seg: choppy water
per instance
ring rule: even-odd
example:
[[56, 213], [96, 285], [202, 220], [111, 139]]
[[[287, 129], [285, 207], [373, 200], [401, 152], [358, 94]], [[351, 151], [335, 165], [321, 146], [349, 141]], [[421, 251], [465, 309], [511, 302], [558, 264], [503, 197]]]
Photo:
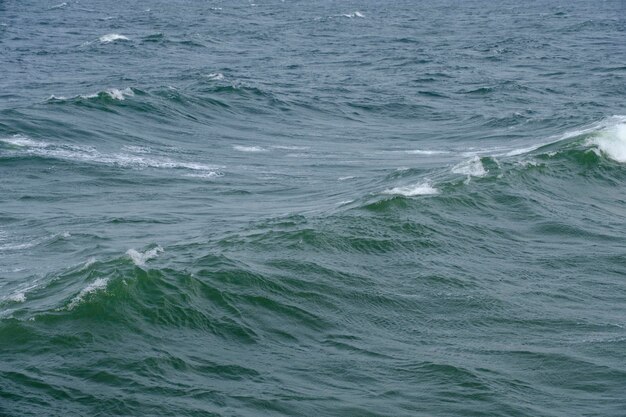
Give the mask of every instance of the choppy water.
[[441, 1], [179, 1], [0, 1], [0, 416], [626, 416], [626, 7], [624, 1]]

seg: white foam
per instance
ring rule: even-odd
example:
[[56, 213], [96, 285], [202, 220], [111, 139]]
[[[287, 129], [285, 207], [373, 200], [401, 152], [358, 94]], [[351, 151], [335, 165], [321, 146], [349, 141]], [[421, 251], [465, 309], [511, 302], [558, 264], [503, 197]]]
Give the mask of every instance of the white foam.
[[234, 144], [233, 149], [242, 152], [264, 152], [267, 150], [263, 148], [258, 146], [249, 146], [235, 145]]
[[110, 88], [105, 90], [101, 92], [92, 93], [88, 94], [82, 94], [69, 97], [65, 96], [60, 96], [52, 95], [46, 100], [51, 101], [63, 101], [75, 99], [79, 98], [84, 99], [91, 99], [96, 98], [102, 93], [107, 94], [110, 98], [121, 101], [127, 97], [131, 97], [135, 95], [134, 91], [129, 87], [124, 89]]
[[26, 301], [26, 297], [25, 292], [19, 292], [12, 294], [7, 297], [7, 300], [10, 301], [17, 303], [21, 303]]
[[108, 278], [98, 278], [93, 282], [88, 285], [80, 291], [78, 295], [73, 298], [70, 302], [67, 307], [68, 310], [72, 310], [74, 308], [83, 300], [85, 296], [89, 294], [97, 291], [106, 287], [108, 283]]
[[9, 244], [1, 245], [0, 247], [0, 251], [7, 251], [18, 250], [27, 249], [33, 247], [37, 245], [43, 241], [43, 239], [38, 239], [33, 241], [24, 243], [14, 244]]
[[150, 148], [140, 146], [130, 145], [124, 145], [122, 148], [123, 150], [128, 151], [133, 153], [146, 154], [150, 153]]
[[401, 195], [406, 196], [431, 195], [438, 194], [439, 192], [436, 188], [432, 187], [429, 183], [420, 183], [412, 185], [397, 187], [383, 191], [383, 194]]
[[436, 150], [428, 150], [417, 149], [413, 150], [407, 150], [403, 152], [409, 154], [426, 155], [430, 155], [445, 154], [449, 153], [448, 151]]
[[51, 8], [49, 9], [57, 9], [62, 8], [68, 5], [66, 4], [68, 3], [64, 2], [59, 4], [49, 7]]
[[118, 34], [114, 33], [110, 33], [112, 34], [107, 34], [100, 37], [99, 40], [101, 43], [105, 44], [117, 41], [122, 41], [129, 40], [129, 38], [123, 35]]
[[223, 74], [221, 73], [212, 73], [207, 76], [207, 77], [212, 80], [224, 80], [225, 78]]
[[99, 152], [95, 148], [88, 146], [81, 146], [69, 144], [58, 144], [36, 141], [19, 136], [13, 136], [15, 137], [0, 139], [0, 142], [7, 143], [24, 149], [22, 151], [28, 154], [49, 158], [97, 163], [128, 168], [150, 168], [173, 169], [185, 169], [195, 171], [213, 172], [219, 169], [219, 167], [199, 163], [189, 162], [175, 161], [168, 158], [160, 158], [129, 154], [130, 153], [120, 153], [108, 154]]
[[72, 236], [71, 235], [69, 232], [65, 231], [66, 232], [63, 232], [61, 236], [64, 238], [68, 238]]
[[603, 154], [609, 158], [621, 163], [626, 162], [626, 123], [620, 123], [609, 127], [600, 132], [597, 136], [588, 141], [588, 145], [596, 146], [600, 151]]
[[467, 161], [464, 161], [456, 165], [452, 169], [453, 173], [476, 177], [481, 177], [485, 176], [488, 172], [484, 167], [479, 156], [475, 156]]
[[360, 18], [364, 18], [365, 16], [360, 12], [359, 11], [355, 11], [355, 12], [347, 14], [343, 14], [342, 16], [349, 18], [353, 18], [357, 17]]
[[141, 253], [134, 249], [130, 249], [125, 253], [128, 255], [135, 265], [140, 266], [144, 266], [146, 261], [153, 258], [157, 257], [159, 253], [163, 252], [163, 248], [157, 245], [155, 248], [145, 251], [147, 252]]
[[107, 89], [105, 92], [112, 98], [118, 100], [124, 100], [126, 96], [130, 97], [134, 96], [134, 91], [130, 88], [126, 88], [122, 90], [121, 90], [113, 88], [111, 89]]
[[94, 257], [89, 257], [85, 262], [81, 268], [81, 270], [85, 269], [94, 264], [98, 260]]
[[353, 179], [356, 177], [354, 176], [342, 176], [344, 177], [339, 177], [338, 179], [339, 181], [343, 181]]
[[196, 173], [186, 174], [185, 177], [196, 178], [207, 179], [211, 179], [223, 176], [223, 174], [219, 172], [215, 171], [207, 171], [209, 172]]
[[48, 143], [44, 142], [35, 141], [25, 137], [21, 135], [15, 135], [9, 138], [4, 138], [0, 139], [0, 141], [8, 144], [20, 147], [43, 148], [50, 145]]

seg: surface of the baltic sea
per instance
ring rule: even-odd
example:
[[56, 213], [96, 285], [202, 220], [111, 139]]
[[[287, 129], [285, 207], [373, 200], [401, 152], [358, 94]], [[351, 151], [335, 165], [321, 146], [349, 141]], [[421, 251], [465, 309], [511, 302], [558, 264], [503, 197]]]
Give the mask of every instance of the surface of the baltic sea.
[[0, 417], [45, 416], [219, 416], [568, 417], [575, 416], [620, 417], [626, 416], [626, 1], [350, 0], [269, 0], [195, 1], [0, 0]]

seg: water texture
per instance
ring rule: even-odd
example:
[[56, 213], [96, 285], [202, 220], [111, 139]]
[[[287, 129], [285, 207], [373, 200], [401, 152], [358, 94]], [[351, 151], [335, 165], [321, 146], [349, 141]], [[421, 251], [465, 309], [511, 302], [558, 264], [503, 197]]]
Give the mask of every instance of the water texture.
[[66, 1], [0, 0], [0, 416], [626, 416], [626, 9], [624, 1], [341, 1]]

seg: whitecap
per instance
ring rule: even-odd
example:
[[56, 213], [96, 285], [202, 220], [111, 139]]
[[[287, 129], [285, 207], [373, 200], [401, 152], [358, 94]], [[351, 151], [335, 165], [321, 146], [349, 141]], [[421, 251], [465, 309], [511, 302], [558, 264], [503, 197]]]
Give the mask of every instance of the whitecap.
[[221, 73], [212, 73], [207, 76], [207, 77], [212, 80], [224, 80], [225, 78], [223, 74]]
[[35, 141], [21, 135], [15, 135], [9, 138], [4, 138], [0, 139], [0, 141], [8, 144], [20, 147], [45, 148], [50, 145], [45, 142], [39, 141]]
[[360, 18], [364, 18], [365, 16], [360, 12], [359, 11], [355, 11], [355, 12], [347, 14], [343, 14], [342, 16], [349, 18], [353, 18], [357, 17]]
[[86, 94], [82, 94], [69, 97], [65, 96], [61, 96], [51, 95], [46, 101], [64, 101], [76, 99], [78, 98], [83, 99], [91, 99], [96, 98], [100, 96], [100, 94], [107, 94], [110, 98], [121, 101], [128, 97], [133, 97], [135, 94], [132, 88], [128, 87], [124, 89], [110, 88], [103, 91], [94, 93]]
[[123, 35], [118, 34], [114, 33], [110, 33], [112, 34], [107, 34], [100, 37], [99, 40], [101, 43], [105, 44], [117, 41], [122, 41], [129, 40], [129, 38]]
[[598, 148], [601, 153], [609, 158], [621, 163], [626, 162], [626, 124], [620, 123], [609, 127], [600, 132], [596, 137], [592, 138], [588, 141], [588, 145], [595, 146]]
[[143, 156], [126, 153], [116, 153], [110, 154], [102, 153], [90, 146], [81, 146], [69, 144], [56, 144], [40, 141], [36, 141], [20, 136], [16, 136], [9, 138], [2, 138], [0, 141], [12, 145], [19, 147], [21, 152], [32, 155], [48, 158], [96, 163], [127, 168], [150, 168], [173, 169], [185, 169], [195, 171], [214, 172], [220, 168], [215, 166], [192, 162], [175, 161], [165, 157], [161, 158]]
[[456, 165], [452, 168], [452, 172], [458, 174], [476, 177], [481, 177], [485, 176], [488, 172], [484, 167], [479, 156], [475, 156], [467, 161], [464, 161]]
[[134, 249], [129, 249], [126, 253], [130, 258], [135, 265], [140, 266], [144, 266], [146, 261], [157, 257], [160, 253], [164, 251], [162, 247], [158, 246], [153, 248], [142, 253]]
[[66, 4], [68, 3], [64, 2], [56, 5], [51, 6], [50, 9], [57, 9], [62, 8], [68, 5]]
[[13, 294], [12, 294], [7, 297], [6, 300], [17, 303], [21, 303], [26, 301], [26, 297], [25, 292], [18, 292]]
[[406, 186], [397, 187], [383, 191], [383, 194], [401, 195], [411, 197], [411, 196], [426, 195], [434, 195], [439, 193], [439, 191], [431, 185], [426, 182], [412, 185]]
[[342, 176], [344, 177], [340, 177], [339, 176], [338, 181], [343, 181], [353, 179], [356, 177], [354, 176]]
[[81, 270], [83, 270], [89, 267], [98, 261], [97, 260], [95, 257], [89, 257], [85, 262], [81, 268]]
[[207, 179], [211, 179], [223, 176], [223, 173], [215, 171], [207, 171], [209, 172], [196, 173], [186, 174], [185, 177], [196, 178]]
[[74, 308], [83, 300], [85, 296], [96, 291], [106, 288], [108, 282], [108, 278], [98, 278], [93, 282], [88, 285], [80, 291], [78, 295], [73, 298], [70, 302], [67, 307], [68, 310], [72, 310]]
[[109, 95], [111, 98], [122, 101], [126, 98], [124, 97], [130, 97], [134, 96], [134, 91], [130, 88], [126, 88], [122, 90], [117, 89], [115, 88], [111, 88], [113, 89], [109, 89], [105, 90], [105, 93]]
[[430, 155], [445, 154], [449, 153], [448, 151], [438, 150], [429, 150], [416, 149], [412, 150], [407, 150], [403, 152], [409, 154], [424, 155]]
[[235, 145], [234, 144], [233, 149], [242, 152], [264, 152], [267, 150], [263, 148], [258, 146], [249, 146]]

